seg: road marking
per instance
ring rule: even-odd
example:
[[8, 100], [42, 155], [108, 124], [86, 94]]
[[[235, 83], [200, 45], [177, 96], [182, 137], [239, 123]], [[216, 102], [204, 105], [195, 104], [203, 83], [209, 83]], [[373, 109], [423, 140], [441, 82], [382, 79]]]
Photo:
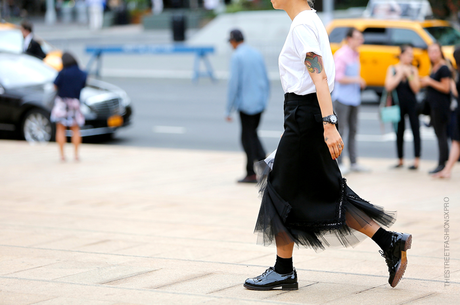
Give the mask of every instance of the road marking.
[[282, 131], [276, 131], [264, 130], [260, 130], [259, 129], [258, 134], [260, 137], [269, 138], [277, 138], [279, 139], [283, 133]]
[[[356, 140], [360, 142], [392, 142], [396, 141], [396, 134], [393, 132], [382, 134], [372, 134], [374, 135], [366, 134], [356, 134]], [[420, 129], [421, 137], [422, 140], [437, 140], [433, 129], [422, 126]], [[260, 130], [258, 133], [260, 137], [267, 138], [280, 138], [283, 132], [281, 131]], [[404, 142], [413, 142], [413, 137], [412, 133], [410, 129], [406, 129], [404, 135]]]
[[379, 118], [378, 113], [370, 112], [359, 112], [358, 115], [359, 120], [379, 120]]
[[187, 131], [186, 130], [184, 127], [174, 126], [154, 126], [153, 128], [153, 132], [155, 133], [174, 134], [183, 134]]

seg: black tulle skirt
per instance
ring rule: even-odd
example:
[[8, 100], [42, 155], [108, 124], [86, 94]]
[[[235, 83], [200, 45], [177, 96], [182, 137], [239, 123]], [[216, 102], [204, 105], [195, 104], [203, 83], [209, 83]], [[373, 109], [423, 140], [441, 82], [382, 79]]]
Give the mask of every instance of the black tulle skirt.
[[329, 246], [353, 246], [366, 236], [346, 225], [352, 222], [363, 228], [373, 220], [379, 224], [388, 227], [395, 222], [395, 212], [385, 212], [383, 208], [376, 206], [361, 198], [347, 186], [346, 180], [342, 177], [337, 162], [332, 159], [328, 148], [324, 140], [322, 117], [316, 94], [310, 94], [302, 97], [288, 92], [285, 96], [284, 111], [284, 132], [277, 149], [272, 169], [262, 160], [256, 167], [260, 178], [262, 198], [261, 205], [254, 232], [259, 235], [258, 242], [268, 246], [275, 241], [279, 244], [294, 242], [300, 246], [321, 250]]

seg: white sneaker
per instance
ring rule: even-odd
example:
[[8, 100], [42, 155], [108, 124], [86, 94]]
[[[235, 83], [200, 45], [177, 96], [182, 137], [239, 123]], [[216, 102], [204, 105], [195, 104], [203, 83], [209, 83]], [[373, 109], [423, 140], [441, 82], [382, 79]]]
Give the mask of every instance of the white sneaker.
[[340, 170], [342, 175], [345, 175], [349, 173], [350, 171], [350, 169], [344, 165], [342, 164], [340, 164], [339, 167]]
[[358, 164], [354, 163], [356, 164], [351, 164], [350, 169], [351, 171], [356, 172], [368, 172], [372, 171], [368, 168], [359, 164]]

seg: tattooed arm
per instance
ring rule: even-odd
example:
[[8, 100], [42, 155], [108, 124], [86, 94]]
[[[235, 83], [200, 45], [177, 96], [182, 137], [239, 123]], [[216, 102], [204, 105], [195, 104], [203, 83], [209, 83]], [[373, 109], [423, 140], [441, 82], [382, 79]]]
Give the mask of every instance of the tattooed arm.
[[328, 81], [327, 76], [324, 70], [322, 59], [322, 57], [312, 52], [306, 53], [305, 64], [312, 80], [316, 88], [317, 95], [323, 117], [333, 114], [333, 110], [331, 98], [329, 90]]
[[[305, 65], [315, 86], [318, 100], [321, 111], [322, 117], [325, 117], [333, 114], [333, 109], [331, 97], [329, 89], [328, 80], [323, 66], [322, 57], [312, 52], [306, 53]], [[336, 159], [341, 154], [344, 145], [335, 125], [323, 122], [324, 132], [324, 138], [333, 159]]]

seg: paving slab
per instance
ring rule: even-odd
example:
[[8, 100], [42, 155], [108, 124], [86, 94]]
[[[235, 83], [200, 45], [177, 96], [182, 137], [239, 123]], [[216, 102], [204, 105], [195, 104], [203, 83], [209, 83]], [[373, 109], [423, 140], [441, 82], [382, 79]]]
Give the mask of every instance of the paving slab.
[[[354, 248], [337, 248], [319, 252], [306, 249], [295, 249], [294, 261], [299, 277], [299, 290], [258, 292], [246, 290], [242, 285], [245, 279], [262, 273], [275, 260], [275, 246], [263, 247], [256, 244], [257, 236], [252, 234], [261, 199], [255, 186], [237, 184], [244, 161], [244, 153], [140, 148], [84, 144], [81, 153], [82, 161], [61, 163], [58, 159], [58, 149], [54, 143], [33, 146], [21, 141], [0, 141], [0, 305], [35, 304], [48, 305], [65, 304], [302, 304], [456, 304], [460, 293], [460, 190], [460, 167], [455, 167], [450, 180], [434, 180], [426, 172], [435, 165], [433, 161], [422, 161], [419, 171], [390, 170], [393, 159], [362, 159], [362, 163], [373, 170], [369, 173], [352, 173], [346, 176], [348, 183], [359, 195], [375, 204], [398, 212], [398, 219], [391, 230], [413, 233], [414, 240], [405, 277], [395, 289], [389, 288], [386, 264], [371, 239], [365, 239]], [[449, 247], [445, 248], [445, 230], [448, 226]]]

